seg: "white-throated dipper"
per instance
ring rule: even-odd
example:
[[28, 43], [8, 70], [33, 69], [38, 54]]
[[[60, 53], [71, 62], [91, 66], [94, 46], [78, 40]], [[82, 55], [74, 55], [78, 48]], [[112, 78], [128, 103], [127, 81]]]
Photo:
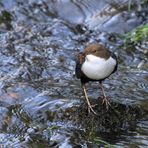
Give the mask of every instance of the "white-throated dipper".
[[82, 88], [84, 92], [85, 97], [87, 102], [89, 112], [91, 111], [95, 114], [96, 114], [90, 102], [86, 91], [86, 87], [85, 84], [90, 81], [98, 81], [100, 84], [103, 95], [103, 99], [102, 104], [106, 104], [105, 105], [108, 110], [108, 107], [110, 104], [106, 96], [103, 88], [102, 81], [109, 77], [109, 76], [117, 70], [117, 60], [116, 56], [102, 45], [97, 43], [93, 44], [90, 44], [85, 48], [83, 52], [81, 52], [77, 55], [75, 72], [78, 79], [79, 78], [81, 80]]

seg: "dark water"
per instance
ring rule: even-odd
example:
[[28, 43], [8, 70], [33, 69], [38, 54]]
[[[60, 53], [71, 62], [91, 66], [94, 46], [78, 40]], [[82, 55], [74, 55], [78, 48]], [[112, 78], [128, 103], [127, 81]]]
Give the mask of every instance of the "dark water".
[[[128, 48], [122, 45], [123, 41], [111, 32], [122, 34], [129, 31], [139, 25], [147, 22], [146, 13], [140, 9], [141, 6], [138, 2], [134, 4], [134, 10], [128, 11], [128, 2], [118, 0], [117, 3], [109, 1], [86, 0], [82, 1], [47, 0], [27, 1], [10, 0], [9, 3], [4, 0], [0, 2], [0, 147], [58, 147], [62, 148], [93, 147], [144, 147], [148, 147], [148, 102], [147, 98], [148, 94], [148, 72], [147, 55], [148, 44], [146, 40], [143, 46]], [[118, 55], [119, 63], [118, 72], [105, 81], [104, 85], [107, 96], [109, 96], [112, 107], [107, 112], [101, 104], [100, 91], [97, 83], [91, 83], [87, 85], [88, 89], [89, 97], [92, 103], [97, 103], [95, 110], [99, 115], [87, 114], [87, 109], [81, 89], [80, 82], [76, 78], [74, 73], [75, 63], [75, 56], [78, 51], [82, 50], [88, 43], [100, 41], [108, 47]]]

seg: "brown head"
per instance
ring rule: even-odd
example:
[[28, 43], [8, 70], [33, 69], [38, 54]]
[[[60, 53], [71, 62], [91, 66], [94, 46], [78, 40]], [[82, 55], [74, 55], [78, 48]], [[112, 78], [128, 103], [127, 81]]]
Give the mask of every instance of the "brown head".
[[84, 50], [84, 52], [83, 52], [85, 56], [90, 54], [103, 58], [108, 59], [110, 56], [110, 51], [107, 50], [103, 45], [99, 44], [89, 44]]

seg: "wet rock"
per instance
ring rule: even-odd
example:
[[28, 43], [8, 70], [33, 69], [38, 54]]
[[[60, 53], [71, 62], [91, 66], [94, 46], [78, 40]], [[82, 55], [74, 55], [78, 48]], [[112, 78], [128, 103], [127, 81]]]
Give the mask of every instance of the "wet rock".
[[[103, 142], [111, 143], [117, 146], [128, 146], [128, 143], [135, 142], [136, 146], [141, 146], [146, 145], [145, 139], [147, 138], [147, 112], [145, 100], [147, 96], [147, 73], [146, 68], [147, 52], [147, 46], [142, 46], [136, 45], [136, 49], [131, 46], [123, 46], [124, 42], [119, 34], [111, 34], [108, 32], [125, 32], [130, 30], [142, 22], [146, 22], [145, 13], [131, 11], [127, 11], [127, 1], [123, 1], [122, 5], [118, 8], [119, 5], [112, 4], [105, 1], [99, 1], [94, 0], [88, 3], [87, 1], [80, 2], [76, 1], [41, 1], [43, 0], [36, 1], [32, 0], [28, 2], [16, 0], [8, 4], [4, 1], [0, 2], [0, 17], [3, 22], [0, 22], [0, 58], [0, 112], [1, 116], [0, 127], [2, 132], [0, 135], [0, 143], [7, 147], [87, 147], [107, 146]], [[98, 115], [87, 114], [87, 110], [81, 89], [80, 82], [75, 77], [74, 73], [76, 53], [83, 50], [86, 45], [93, 42], [100, 42], [118, 55], [119, 63], [119, 68], [117, 73], [104, 82], [105, 89], [113, 107], [107, 112], [104, 108], [98, 98], [100, 98], [100, 91], [98, 92], [98, 83], [89, 84], [88, 91], [89, 97], [92, 103], [97, 103], [95, 109]], [[6, 19], [12, 28], [7, 28]], [[136, 137], [139, 133], [142, 137]], [[106, 32], [102, 32], [103, 28]]]
[[8, 113], [8, 109], [4, 107], [0, 107], [0, 127], [1, 131], [4, 127], [4, 126], [8, 124], [9, 120]]

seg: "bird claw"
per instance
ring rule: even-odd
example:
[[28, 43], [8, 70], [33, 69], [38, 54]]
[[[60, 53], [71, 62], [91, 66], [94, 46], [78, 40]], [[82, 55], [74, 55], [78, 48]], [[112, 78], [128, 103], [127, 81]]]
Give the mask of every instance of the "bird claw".
[[95, 105], [97, 104], [93, 105], [88, 105], [88, 113], [92, 112], [92, 113], [96, 115], [98, 114], [94, 111], [93, 107], [97, 106]]
[[110, 103], [107, 98], [107, 97], [104, 96], [102, 102], [102, 104], [105, 104], [107, 110], [110, 108], [108, 107], [112, 105]]

